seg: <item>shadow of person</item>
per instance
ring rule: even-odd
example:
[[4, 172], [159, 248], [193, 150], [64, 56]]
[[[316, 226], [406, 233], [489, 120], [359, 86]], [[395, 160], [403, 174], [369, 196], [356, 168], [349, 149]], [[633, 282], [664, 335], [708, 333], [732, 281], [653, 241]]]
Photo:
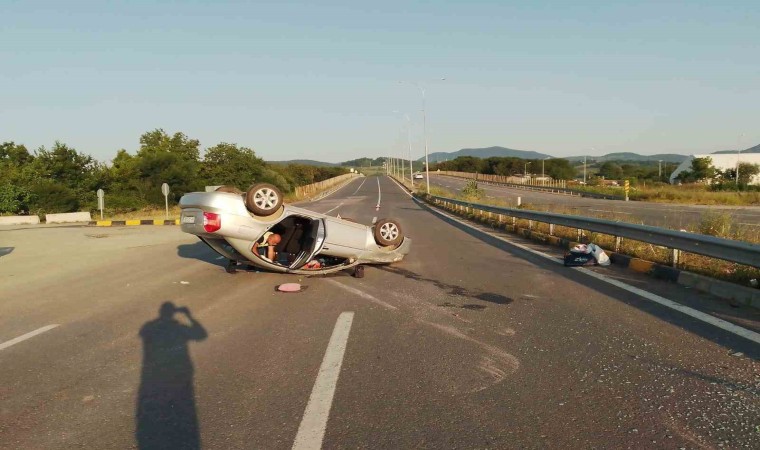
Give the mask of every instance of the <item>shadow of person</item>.
[[[166, 302], [161, 305], [158, 318], [144, 324], [139, 332], [143, 345], [143, 359], [141, 379], [136, 408], [136, 438], [139, 449], [200, 449], [199, 429], [195, 404], [193, 382], [193, 367], [188, 348], [188, 341], [203, 341], [207, 336], [207, 332], [200, 323], [193, 318], [188, 308], [184, 307], [177, 308], [172, 302]], [[186, 325], [175, 319], [175, 314], [183, 314], [189, 321], [191, 325]]]

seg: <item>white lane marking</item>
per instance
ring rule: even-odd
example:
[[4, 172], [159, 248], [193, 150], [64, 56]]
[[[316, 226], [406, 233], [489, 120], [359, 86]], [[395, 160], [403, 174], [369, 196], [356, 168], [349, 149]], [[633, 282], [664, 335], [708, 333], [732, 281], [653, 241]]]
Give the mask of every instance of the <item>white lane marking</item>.
[[366, 180], [366, 178], [365, 177], [362, 181], [362, 182], [359, 186], [354, 192], [352, 195], [352, 196], [356, 194], [361, 187], [362, 187]]
[[408, 192], [406, 188], [405, 188], [394, 179], [392, 177], [391, 179], [402, 191], [403, 192], [416, 201], [418, 200], [414, 199], [413, 195]]
[[[760, 344], [760, 334], [694, 309], [652, 293], [630, 285], [609, 277], [581, 267], [576, 267], [575, 269], [595, 278], [652, 301], [717, 327], [721, 329], [754, 342]], [[457, 222], [479, 232], [499, 239], [509, 244], [558, 264], [564, 264], [561, 260], [553, 256], [549, 255], [513, 241], [486, 232], [454, 217], [431, 208], [434, 212]]]
[[358, 289], [345, 285], [333, 279], [326, 279], [325, 281], [343, 289], [353, 294], [371, 301], [375, 303], [388, 309], [394, 310], [398, 309], [396, 307], [390, 304], [378, 299], [371, 295]]
[[297, 450], [316, 449], [321, 448], [334, 395], [354, 315], [354, 312], [343, 312], [339, 316], [328, 345], [300, 425], [292, 448]]
[[381, 204], [381, 191], [380, 186], [379, 177], [377, 177], [378, 191], [378, 195], [377, 208], [379, 208]]
[[3, 350], [16, 344], [24, 341], [55, 328], [59, 326], [59, 324], [52, 324], [38, 329], [25, 334], [0, 344], [0, 350]]
[[342, 202], [333, 208], [329, 210], [322, 214], [328, 215], [326, 214], [328, 214], [336, 209], [337, 209], [343, 205], [345, 203], [343, 202]]
[[377, 220], [377, 217], [375, 216], [373, 216], [372, 221], [371, 223], [374, 224], [376, 224]]

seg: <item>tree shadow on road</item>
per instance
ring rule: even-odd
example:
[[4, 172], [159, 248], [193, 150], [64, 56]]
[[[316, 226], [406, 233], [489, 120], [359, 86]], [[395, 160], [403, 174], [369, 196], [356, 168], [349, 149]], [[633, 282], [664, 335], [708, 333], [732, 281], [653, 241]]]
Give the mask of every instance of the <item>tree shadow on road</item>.
[[[200, 323], [193, 318], [188, 308], [178, 308], [171, 302], [165, 302], [160, 306], [159, 317], [144, 324], [139, 332], [143, 345], [143, 359], [141, 379], [136, 408], [136, 437], [138, 448], [142, 450], [153, 449], [200, 449], [200, 436], [193, 388], [194, 371], [188, 348], [189, 341], [201, 341], [207, 337], [207, 332]], [[183, 314], [191, 323], [187, 325], [175, 319], [175, 314]]]
[[14, 248], [15, 247], [0, 247], [0, 257], [5, 256], [13, 252]]

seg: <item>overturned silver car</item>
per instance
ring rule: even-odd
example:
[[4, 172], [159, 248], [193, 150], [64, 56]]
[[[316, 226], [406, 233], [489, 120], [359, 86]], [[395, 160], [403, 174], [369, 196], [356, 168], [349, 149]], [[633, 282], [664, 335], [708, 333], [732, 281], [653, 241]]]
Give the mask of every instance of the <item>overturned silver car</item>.
[[[309, 275], [352, 269], [355, 276], [363, 277], [363, 264], [387, 264], [401, 261], [410, 250], [411, 240], [403, 235], [400, 224], [393, 219], [383, 219], [370, 226], [284, 204], [282, 194], [275, 186], [265, 183], [254, 184], [246, 193], [232, 187], [224, 186], [213, 192], [197, 192], [185, 194], [180, 200], [182, 231], [197, 236], [217, 253], [228, 259], [227, 272], [234, 273], [240, 263], [252, 265], [269, 271]], [[280, 242], [276, 244], [276, 258], [270, 259], [256, 251], [254, 245], [274, 232], [280, 236]]]

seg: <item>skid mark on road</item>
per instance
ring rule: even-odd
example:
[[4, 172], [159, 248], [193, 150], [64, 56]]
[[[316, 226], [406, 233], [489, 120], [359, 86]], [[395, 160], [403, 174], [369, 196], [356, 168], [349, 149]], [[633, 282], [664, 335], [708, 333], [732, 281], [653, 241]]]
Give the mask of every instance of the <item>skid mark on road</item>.
[[312, 391], [308, 402], [292, 448], [300, 450], [321, 448], [334, 395], [343, 360], [352, 323], [354, 316], [354, 312], [343, 312], [339, 316], [329, 342]]
[[425, 324], [456, 338], [475, 344], [487, 353], [481, 360], [477, 367], [483, 373], [483, 379], [478, 385], [468, 388], [466, 392], [479, 392], [503, 381], [508, 376], [516, 372], [520, 366], [519, 360], [514, 356], [504, 350], [469, 336], [452, 326], [445, 325], [424, 320], [418, 318], [417, 323]]
[[55, 328], [59, 326], [59, 324], [51, 324], [20, 336], [0, 344], [0, 350], [3, 350], [14, 345], [29, 339], [43, 333]]

